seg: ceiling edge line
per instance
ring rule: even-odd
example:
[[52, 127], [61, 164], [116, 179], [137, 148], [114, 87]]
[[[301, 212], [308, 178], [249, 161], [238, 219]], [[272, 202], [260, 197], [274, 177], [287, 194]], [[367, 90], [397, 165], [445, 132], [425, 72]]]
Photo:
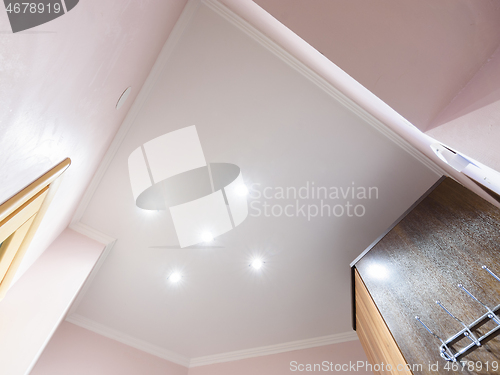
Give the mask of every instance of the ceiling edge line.
[[153, 88], [156, 84], [157, 78], [162, 72], [177, 44], [191, 20], [200, 5], [200, 0], [188, 0], [182, 12], [169, 35], [145, 81], [124, 120], [120, 126], [107, 151], [99, 165], [78, 206], [71, 220], [71, 225], [77, 225], [83, 216], [104, 175], [125, 138], [128, 132], [149, 96]]
[[206, 356], [194, 358], [190, 360], [189, 368], [197, 367], [219, 363], [236, 361], [244, 359], [252, 358], [287, 352], [307, 349], [346, 342], [359, 340], [355, 331], [352, 331], [342, 333], [295, 341], [268, 346], [253, 348], [249, 349]]
[[359, 340], [356, 332], [352, 331], [307, 339], [260, 347], [200, 357], [189, 358], [145, 341], [126, 334], [78, 314], [73, 314], [65, 319], [66, 321], [105, 337], [109, 338], [134, 348], [155, 356], [183, 366], [187, 368], [199, 367], [212, 364], [236, 361], [244, 359], [252, 358], [324, 346], [346, 342]]
[[78, 314], [73, 314], [65, 319], [67, 322], [71, 323], [100, 335], [116, 341], [155, 356], [188, 368], [190, 361], [188, 358], [145, 341], [125, 334], [119, 331]]
[[[388, 125], [384, 123], [366, 109], [335, 86], [325, 75], [320, 73], [294, 55], [225, 4], [223, 0], [202, 0], [202, 3], [250, 37], [325, 92], [396, 144], [439, 176], [447, 173], [436, 163]], [[376, 101], [378, 106], [383, 107], [385, 111], [390, 111], [392, 116], [397, 117], [399, 122], [412, 127], [412, 124], [353, 78], [290, 30], [297, 40], [308, 46], [309, 52], [314, 52], [318, 58], [323, 60], [321, 65], [324, 66], [326, 62], [337, 71], [332, 75], [343, 75], [339, 80], [349, 81], [350, 85], [356, 86], [353, 91], [362, 92], [362, 101]], [[252, 7], [260, 7], [253, 2]]]

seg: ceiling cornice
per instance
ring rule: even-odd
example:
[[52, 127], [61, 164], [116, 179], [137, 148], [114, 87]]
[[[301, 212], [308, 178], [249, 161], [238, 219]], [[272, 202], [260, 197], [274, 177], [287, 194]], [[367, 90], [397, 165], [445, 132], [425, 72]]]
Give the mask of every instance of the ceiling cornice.
[[289, 342], [268, 346], [254, 348], [200, 357], [190, 358], [178, 354], [140, 339], [130, 336], [77, 314], [73, 314], [65, 320], [71, 323], [106, 337], [153, 355], [188, 368], [204, 366], [218, 363], [229, 362], [275, 354], [318, 347], [323, 346], [358, 340], [357, 334], [353, 331], [296, 341]]
[[[251, 37], [257, 42], [274, 54], [325, 92], [387, 137], [425, 165], [439, 176], [447, 173], [417, 148], [394, 130], [394, 126], [389, 126], [378, 119], [367, 109], [377, 108], [379, 113], [383, 113], [385, 119], [390, 119], [392, 123], [398, 122], [398, 126], [415, 130], [414, 126], [394, 110], [314, 48], [275, 19], [251, 0], [244, 1], [234, 0], [202, 0], [203, 3]], [[266, 30], [259, 30], [253, 25], [266, 26]], [[279, 38], [280, 43], [276, 42]]]
[[116, 240], [80, 222], [70, 225], [71, 229], [106, 245], [105, 249], [73, 303], [66, 317], [66, 321], [108, 338], [161, 358], [188, 368], [233, 361], [305, 349], [358, 340], [357, 334], [353, 331], [272, 345], [200, 357], [189, 358], [142, 340], [123, 333], [108, 326], [87, 318], [77, 313], [78, 307], [103, 263], [110, 252]]
[[[367, 102], [367, 107], [380, 106], [393, 117], [398, 119], [404, 126], [413, 127], [410, 123], [343, 71], [299, 37], [291, 32], [294, 38], [293, 42], [300, 46], [296, 51], [305, 49], [310, 57], [307, 63], [292, 54], [228, 7], [220, 0], [189, 0], [145, 82], [124, 121], [118, 131], [84, 195], [70, 223], [75, 224], [80, 221], [99, 184], [135, 119], [143, 106], [176, 45], [200, 5], [205, 5], [238, 28], [331, 96], [425, 165], [439, 176], [448, 174], [413, 145], [392, 129], [383, 123], [359, 104], [340, 91], [337, 86], [344, 88], [346, 84], [352, 87], [350, 94], [356, 93], [358, 102]], [[316, 66], [312, 67], [314, 61], [319, 61], [322, 67], [328, 69], [328, 74], [322, 74]], [[259, 8], [257, 4], [251, 2], [253, 6]], [[336, 85], [335, 80], [342, 83]]]
[[355, 331], [348, 332], [301, 340], [274, 345], [243, 350], [213, 355], [194, 358], [191, 359], [189, 367], [197, 367], [219, 363], [228, 362], [257, 357], [293, 351], [297, 350], [301, 350], [345, 342], [359, 340]]
[[86, 329], [103, 336], [114, 340], [142, 351], [188, 368], [190, 364], [190, 359], [186, 357], [152, 344], [143, 340], [127, 335], [120, 331], [113, 329], [106, 325], [98, 323], [92, 320], [77, 314], [72, 314], [66, 318], [66, 321]]

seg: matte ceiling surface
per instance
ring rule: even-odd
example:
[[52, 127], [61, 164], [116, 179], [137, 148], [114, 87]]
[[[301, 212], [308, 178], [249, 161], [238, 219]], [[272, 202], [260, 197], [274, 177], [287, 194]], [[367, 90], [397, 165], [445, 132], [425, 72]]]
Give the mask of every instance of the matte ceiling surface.
[[[190, 358], [258, 347], [350, 331], [350, 262], [437, 180], [437, 175], [375, 129], [362, 118], [267, 48], [263, 44], [205, 4], [199, 4], [156, 80], [86, 209], [81, 222], [118, 240], [76, 311], [76, 315], [129, 336]], [[159, 136], [195, 124], [207, 163], [231, 163], [239, 166], [246, 185], [250, 187], [249, 216], [236, 228], [218, 237], [204, 249], [199, 247], [180, 249], [170, 214], [164, 211], [144, 211], [135, 206], [128, 174], [128, 157], [137, 147]], [[346, 214], [328, 217], [323, 205], [346, 207], [347, 203], [364, 206], [364, 215]], [[340, 198], [312, 198], [312, 186], [327, 188], [330, 193], [339, 187]], [[343, 198], [340, 191], [354, 188], [372, 188], [372, 199], [352, 198], [351, 190]], [[299, 189], [308, 186], [309, 196], [285, 198], [278, 194], [281, 188]], [[266, 263], [258, 273], [248, 266], [256, 255]], [[184, 275], [177, 285], [166, 279], [175, 270]], [[316, 216], [307, 217], [307, 210], [317, 207]], [[292, 205], [287, 214], [278, 215], [286, 205]], [[263, 211], [265, 203], [269, 205], [267, 214]]]

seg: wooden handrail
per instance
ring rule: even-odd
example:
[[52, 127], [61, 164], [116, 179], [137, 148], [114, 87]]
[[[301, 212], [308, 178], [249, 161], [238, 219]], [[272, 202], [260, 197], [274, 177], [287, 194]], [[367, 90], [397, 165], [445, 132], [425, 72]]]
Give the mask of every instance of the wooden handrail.
[[2, 221], [39, 192], [56, 179], [68, 168], [71, 163], [71, 159], [67, 158], [61, 162], [44, 174], [23, 189], [0, 205], [0, 222]]

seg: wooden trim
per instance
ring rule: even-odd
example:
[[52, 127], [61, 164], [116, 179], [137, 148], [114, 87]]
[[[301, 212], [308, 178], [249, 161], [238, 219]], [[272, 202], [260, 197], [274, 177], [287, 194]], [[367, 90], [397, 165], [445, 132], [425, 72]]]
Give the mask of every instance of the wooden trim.
[[10, 267], [16, 255], [18, 250], [28, 231], [33, 222], [35, 215], [34, 215], [25, 222], [7, 239], [2, 243], [2, 250], [0, 253], [0, 283], [2, 282]]
[[70, 164], [70, 159], [65, 159], [60, 163], [1, 205], [0, 206], [0, 241], [4, 241], [2, 254], [0, 254], [0, 270], [2, 271], [0, 275], [0, 301], [4, 297], [12, 282], [26, 252], [40, 224], [42, 219], [50, 204], [61, 181], [60, 176], [67, 169]]
[[43, 189], [55, 180], [68, 168], [71, 163], [71, 159], [67, 158], [61, 162], [36, 180], [0, 205], [0, 222], [2, 221], [10, 215], [17, 209], [24, 204]]
[[[358, 272], [355, 269], [356, 298], [357, 312], [356, 319], [358, 328], [357, 333], [361, 343], [375, 374], [388, 375], [414, 375], [411, 371], [406, 368], [407, 363], [403, 355], [367, 289]], [[382, 362], [384, 365], [376, 372], [375, 364], [381, 366]], [[388, 370], [389, 363], [392, 370]]]
[[46, 196], [49, 186], [47, 186], [39, 192], [8, 216], [4, 220], [0, 222], [0, 242], [4, 241], [24, 223], [28, 220], [34, 215], [38, 212]]

